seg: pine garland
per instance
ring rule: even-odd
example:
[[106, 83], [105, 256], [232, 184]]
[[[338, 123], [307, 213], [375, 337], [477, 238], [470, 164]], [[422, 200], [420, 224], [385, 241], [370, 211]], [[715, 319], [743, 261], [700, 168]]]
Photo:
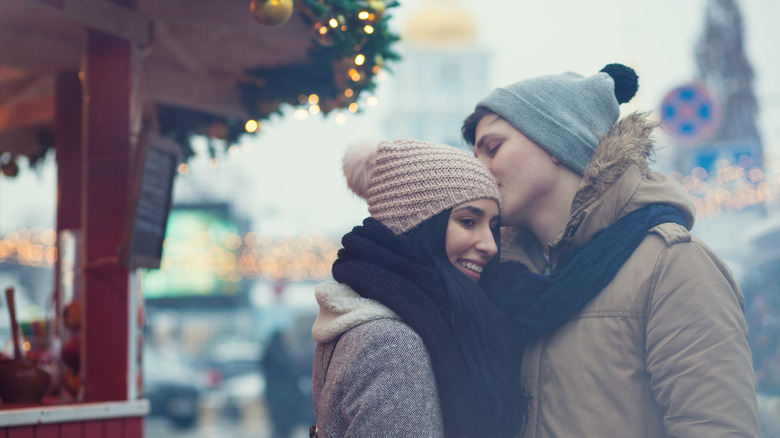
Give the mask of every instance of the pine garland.
[[[309, 51], [306, 63], [254, 69], [245, 72], [245, 79], [239, 85], [243, 102], [251, 118], [258, 121], [266, 120], [274, 114], [281, 114], [283, 103], [295, 107], [309, 104], [309, 96], [317, 95], [319, 109], [325, 116], [335, 109], [343, 109], [356, 102], [363, 93], [375, 90], [375, 76], [381, 70], [389, 70], [385, 62], [401, 59], [390, 47], [400, 38], [391, 32], [388, 26], [389, 15], [371, 7], [371, 3], [352, 0], [297, 0], [294, 8], [311, 27], [313, 44]], [[218, 132], [227, 145], [235, 144], [246, 132], [242, 121], [174, 107], [164, 107], [159, 111], [161, 131], [182, 145], [182, 160], [185, 161], [194, 154], [190, 143], [193, 135], [215, 136], [208, 131]], [[398, 6], [396, 1], [378, 3], [385, 9]], [[215, 155], [216, 147], [210, 141], [210, 154]], [[363, 63], [358, 65], [355, 58], [363, 54]], [[324, 33], [319, 32], [322, 27], [327, 28]], [[365, 27], [370, 26], [370, 34]]]
[[[245, 72], [245, 80], [238, 84], [244, 104], [251, 118], [257, 121], [267, 120], [272, 114], [281, 114], [281, 106], [285, 104], [295, 107], [309, 104], [309, 96], [316, 95], [321, 113], [326, 116], [335, 109], [344, 109], [357, 102], [360, 96], [375, 89], [375, 76], [381, 70], [390, 70], [385, 62], [399, 60], [400, 56], [390, 48], [400, 37], [389, 30], [387, 9], [398, 6], [398, 2], [394, 0], [296, 0], [294, 9], [312, 29], [312, 43], [306, 62], [301, 64], [251, 69]], [[194, 154], [192, 138], [199, 135], [222, 140], [228, 146], [237, 143], [242, 135], [246, 134], [245, 121], [180, 107], [157, 105], [158, 119], [162, 134], [177, 141], [181, 146], [181, 161], [185, 162]], [[31, 166], [36, 166], [54, 143], [41, 141], [41, 147], [29, 158]], [[14, 176], [15, 157], [5, 153], [2, 157], [2, 171], [7, 176]], [[209, 152], [213, 157], [217, 151], [216, 142], [209, 140]], [[362, 55], [362, 63], [357, 62], [358, 55]]]

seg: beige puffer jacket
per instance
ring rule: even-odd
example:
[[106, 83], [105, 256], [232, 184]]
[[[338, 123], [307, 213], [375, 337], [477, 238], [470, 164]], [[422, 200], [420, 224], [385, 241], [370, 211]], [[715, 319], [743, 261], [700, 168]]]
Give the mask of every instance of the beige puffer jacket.
[[[686, 215], [688, 229], [673, 223], [654, 227], [606, 288], [571, 321], [526, 348], [522, 366], [524, 384], [533, 397], [523, 437], [535, 438], [550, 437], [759, 437], [759, 431], [751, 354], [747, 341], [743, 294], [726, 265], [710, 248], [689, 233], [694, 214], [689, 195], [679, 183], [663, 175], [649, 172], [647, 159], [653, 149], [651, 134], [654, 127], [644, 115], [633, 114], [620, 121], [601, 143], [589, 167], [574, 202], [570, 220], [550, 250], [552, 267], [566, 252], [589, 241], [598, 232], [624, 216], [651, 203], [670, 203]], [[527, 235], [505, 240], [502, 258], [523, 261], [534, 271], [541, 272], [547, 265], [538, 242]]]

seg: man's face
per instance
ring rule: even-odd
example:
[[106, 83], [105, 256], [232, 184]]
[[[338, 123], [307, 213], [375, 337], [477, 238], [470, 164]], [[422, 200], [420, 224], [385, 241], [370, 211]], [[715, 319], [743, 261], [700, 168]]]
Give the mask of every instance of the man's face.
[[554, 187], [557, 174], [561, 166], [556, 165], [556, 160], [545, 150], [529, 139], [505, 120], [493, 113], [482, 118], [477, 125], [476, 130], [474, 154], [497, 178], [502, 199], [501, 223], [506, 226], [525, 227], [533, 223], [533, 216], [536, 212], [545, 210], [546, 205], [554, 201], [549, 195]]

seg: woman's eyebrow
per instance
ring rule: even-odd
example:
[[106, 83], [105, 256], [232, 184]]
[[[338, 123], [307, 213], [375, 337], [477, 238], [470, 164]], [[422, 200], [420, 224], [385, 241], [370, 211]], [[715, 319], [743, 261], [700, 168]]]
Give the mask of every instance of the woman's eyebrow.
[[484, 210], [474, 206], [467, 205], [465, 206], [458, 207], [453, 210], [453, 212], [455, 212], [463, 210], [467, 210], [473, 213], [482, 216], [486, 215]]

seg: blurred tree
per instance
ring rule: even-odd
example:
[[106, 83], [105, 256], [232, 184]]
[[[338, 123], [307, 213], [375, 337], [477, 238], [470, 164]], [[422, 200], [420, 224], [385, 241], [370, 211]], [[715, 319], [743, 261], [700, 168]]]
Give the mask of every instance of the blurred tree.
[[721, 104], [722, 116], [719, 129], [711, 140], [713, 142], [751, 144], [755, 146], [759, 154], [755, 158], [760, 157], [761, 148], [761, 138], [756, 124], [759, 108], [753, 89], [754, 72], [746, 56], [743, 41], [744, 26], [741, 13], [736, 0], [708, 0], [705, 12], [706, 16], [703, 30], [696, 48], [696, 55], [699, 76], [719, 98]]

